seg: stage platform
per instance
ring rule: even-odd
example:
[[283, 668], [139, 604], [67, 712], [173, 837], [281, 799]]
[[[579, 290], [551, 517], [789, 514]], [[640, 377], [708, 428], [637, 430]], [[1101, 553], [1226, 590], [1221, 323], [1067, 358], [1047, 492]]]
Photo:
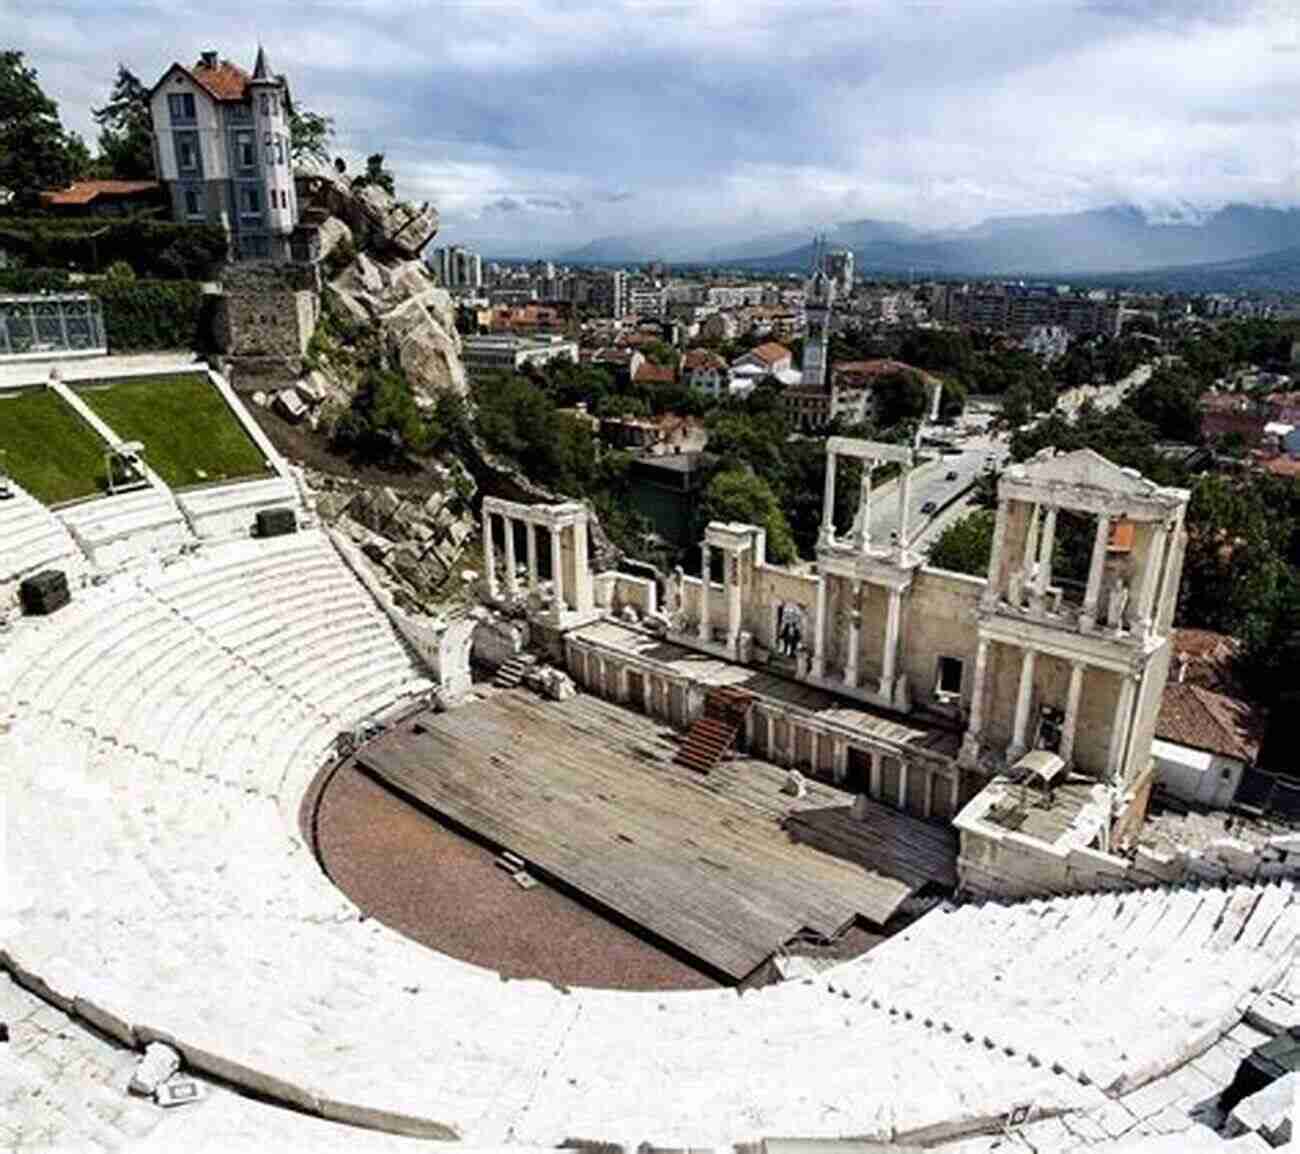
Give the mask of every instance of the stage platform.
[[[543, 700], [524, 690], [509, 690], [443, 713], [419, 712], [360, 750], [358, 764], [398, 791], [480, 838], [522, 857], [539, 876], [550, 878], [734, 982], [741, 982], [802, 929], [832, 938], [860, 917], [882, 927], [907, 897], [929, 882], [949, 888], [955, 880], [956, 841], [952, 830], [869, 803], [865, 822], [849, 818], [850, 795], [813, 781], [802, 800], [780, 793], [786, 772], [763, 762], [737, 757], [704, 776], [672, 763], [678, 734], [643, 715], [584, 694], [562, 703]], [[783, 827], [793, 815], [802, 832], [798, 841]]]

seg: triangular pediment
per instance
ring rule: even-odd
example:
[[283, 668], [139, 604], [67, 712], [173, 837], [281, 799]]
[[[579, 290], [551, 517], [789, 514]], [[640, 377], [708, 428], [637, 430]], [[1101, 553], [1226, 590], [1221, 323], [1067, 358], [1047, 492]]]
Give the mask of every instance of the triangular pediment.
[[1007, 470], [1006, 477], [1012, 481], [1027, 481], [1031, 483], [1099, 489], [1118, 495], [1149, 497], [1158, 492], [1158, 486], [1134, 471], [1121, 468], [1094, 450], [1085, 448], [1042, 459], [1034, 459]]

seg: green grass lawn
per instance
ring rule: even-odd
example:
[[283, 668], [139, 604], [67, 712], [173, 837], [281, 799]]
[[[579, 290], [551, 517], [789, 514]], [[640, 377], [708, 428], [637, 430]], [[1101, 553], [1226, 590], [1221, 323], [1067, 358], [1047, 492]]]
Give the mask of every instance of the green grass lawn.
[[211, 382], [199, 374], [178, 374], [82, 384], [76, 388], [83, 401], [123, 439], [144, 442], [143, 459], [168, 485], [177, 488], [215, 481], [270, 475], [263, 456]]
[[42, 503], [55, 504], [106, 491], [104, 456], [107, 447], [90, 427], [54, 393], [41, 387], [8, 393], [0, 393], [0, 451], [4, 451], [3, 464], [15, 481]]

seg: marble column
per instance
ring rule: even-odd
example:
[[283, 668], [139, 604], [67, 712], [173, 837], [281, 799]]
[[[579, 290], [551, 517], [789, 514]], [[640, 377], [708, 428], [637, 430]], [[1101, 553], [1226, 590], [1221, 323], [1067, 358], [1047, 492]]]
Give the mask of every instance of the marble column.
[[870, 545], [871, 461], [863, 459], [858, 513], [855, 528], [855, 546], [862, 553], [868, 552]]
[[526, 555], [528, 575], [528, 588], [530, 593], [536, 591], [538, 584], [537, 537], [537, 526], [531, 522], [526, 522]]
[[882, 672], [879, 690], [879, 695], [888, 702], [892, 702], [897, 668], [898, 653], [901, 636], [901, 591], [891, 588], [888, 592], [888, 602], [885, 643], [882, 658]]
[[1089, 572], [1084, 601], [1081, 613], [1080, 624], [1084, 630], [1092, 630], [1096, 625], [1103, 573], [1110, 533], [1111, 517], [1106, 514], [1098, 515], [1090, 563]]
[[495, 549], [492, 534], [492, 522], [493, 514], [485, 510], [482, 517], [483, 539], [483, 551], [488, 593], [490, 600], [496, 600], [499, 596], [495, 564]]
[[838, 784], [843, 784], [847, 776], [847, 758], [848, 750], [846, 738], [832, 736], [832, 768], [833, 780]]
[[898, 516], [898, 534], [896, 548], [900, 559], [907, 549], [908, 541], [908, 508], [910, 501], [910, 467], [904, 465], [899, 481]]
[[1039, 532], [1041, 516], [1041, 507], [1034, 503], [1030, 517], [1025, 542], [1025, 546], [1022, 561], [1021, 583], [1024, 590], [1032, 589], [1036, 562], [1038, 558]]
[[825, 674], [825, 643], [826, 575], [819, 572], [817, 580], [817, 587], [813, 627], [814, 631], [814, 646], [810, 674], [815, 678], [822, 678]]
[[723, 554], [726, 578], [728, 623], [727, 624], [727, 646], [734, 651], [737, 645], [741, 624], [740, 558], [738, 552], [728, 551]]
[[1009, 513], [1009, 501], [1003, 499], [998, 502], [988, 570], [988, 582], [983, 598], [984, 607], [989, 608], [996, 606], [1001, 599], [1005, 591], [1001, 586], [1001, 569], [1005, 543]]
[[588, 555], [588, 526], [584, 516], [574, 522], [572, 529], [574, 556], [573, 560], [575, 585], [574, 596], [574, 608], [580, 612], [589, 612], [594, 606], [594, 593]]
[[861, 584], [855, 581], [852, 585], [852, 597], [850, 602], [849, 623], [843, 681], [846, 687], [854, 688], [858, 687], [858, 677], [860, 638], [860, 625], [861, 615], [858, 607], [860, 602]]
[[934, 793], [935, 771], [926, 768], [923, 804], [923, 816], [927, 818], [932, 817], [934, 798]]
[[870, 751], [869, 794], [873, 799], [880, 800], [882, 796], [883, 755], [875, 751]]
[[1031, 603], [1036, 612], [1042, 612], [1052, 574], [1052, 558], [1058, 510], [1055, 506], [1048, 506], [1044, 515], [1039, 553], [1040, 557], [1031, 596]]
[[978, 642], [967, 728], [960, 753], [960, 763], [972, 767], [977, 764], [982, 740], [983, 710], [988, 657], [990, 642], [986, 637], [980, 637]]
[[1068, 767], [1072, 762], [1077, 728], [1078, 712], [1085, 668], [1084, 662], [1074, 660], [1071, 664], [1071, 674], [1064, 717], [1059, 754]]
[[1124, 763], [1132, 721], [1133, 705], [1137, 681], [1132, 674], [1121, 674], [1122, 678], [1111, 736], [1108, 749], [1106, 772], [1107, 779], [1116, 785], [1124, 781]]
[[563, 565], [563, 559], [561, 537], [561, 530], [559, 526], [552, 526], [550, 530], [551, 544], [551, 558], [552, 580], [555, 600], [554, 608], [557, 613], [567, 609], [568, 605], [564, 590]]
[[706, 543], [701, 546], [701, 557], [700, 614], [698, 632], [699, 640], [707, 642], [712, 640], [712, 634], [710, 622], [709, 597], [711, 578], [711, 547]]
[[1008, 748], [1006, 756], [1008, 764], [1016, 762], [1028, 749], [1028, 728], [1033, 685], [1036, 651], [1031, 648], [1025, 648], [1022, 652], [1022, 664], [1015, 710], [1012, 742]]
[[828, 450], [826, 457], [826, 465], [823, 504], [823, 512], [819, 535], [819, 545], [830, 545], [834, 539], [834, 506], [836, 463], [836, 454]]
[[908, 786], [908, 766], [902, 757], [896, 759], [899, 771], [899, 786], [898, 809], [903, 812], [907, 812]]
[[1186, 545], [1187, 535], [1185, 530], [1180, 524], [1174, 527], [1174, 539], [1171, 545], [1158, 597], [1152, 624], [1158, 634], [1164, 635], [1170, 627], [1176, 607], [1178, 588]]
[[1144, 638], [1149, 634], [1152, 622], [1152, 614], [1156, 591], [1159, 586], [1168, 535], [1168, 529], [1162, 522], [1153, 527], [1144, 563], [1137, 600], [1137, 621], [1139, 634]]
[[515, 597], [518, 591], [517, 570], [517, 562], [515, 548], [515, 523], [512, 517], [504, 516], [503, 521], [504, 526], [505, 582], [506, 592], [509, 597]]

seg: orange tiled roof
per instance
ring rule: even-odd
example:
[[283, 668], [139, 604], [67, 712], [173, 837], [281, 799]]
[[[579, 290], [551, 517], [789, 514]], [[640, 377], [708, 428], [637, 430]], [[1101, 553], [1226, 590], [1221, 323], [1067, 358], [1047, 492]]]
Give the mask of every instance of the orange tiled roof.
[[675, 372], [671, 367], [658, 365], [646, 359], [636, 370], [633, 379], [638, 384], [673, 384], [677, 378]]
[[839, 362], [833, 365], [833, 375], [858, 376], [874, 377], [904, 372], [915, 373], [927, 379], [933, 379], [931, 375], [907, 363], [887, 358], [876, 358], [861, 361]]
[[698, 348], [689, 350], [685, 355], [682, 366], [686, 369], [706, 369], [710, 368], [723, 369], [727, 368], [726, 361], [713, 350]]
[[749, 353], [758, 357], [770, 366], [783, 359], [792, 357], [790, 350], [777, 342], [765, 342], [750, 350]]
[[1300, 460], [1284, 456], [1279, 456], [1266, 460], [1263, 464], [1263, 469], [1274, 476], [1289, 478], [1300, 477]]
[[219, 101], [242, 101], [247, 84], [251, 78], [243, 69], [227, 60], [221, 60], [215, 68], [209, 68], [201, 62], [190, 70], [194, 80]]
[[1196, 685], [1169, 683], [1165, 688], [1156, 725], [1156, 735], [1159, 739], [1252, 763], [1258, 753], [1263, 738], [1263, 717], [1249, 703]]
[[40, 198], [46, 205], [87, 205], [101, 195], [114, 196], [123, 196], [155, 191], [159, 188], [159, 183], [152, 181], [96, 180], [76, 181], [64, 189], [43, 191]]

